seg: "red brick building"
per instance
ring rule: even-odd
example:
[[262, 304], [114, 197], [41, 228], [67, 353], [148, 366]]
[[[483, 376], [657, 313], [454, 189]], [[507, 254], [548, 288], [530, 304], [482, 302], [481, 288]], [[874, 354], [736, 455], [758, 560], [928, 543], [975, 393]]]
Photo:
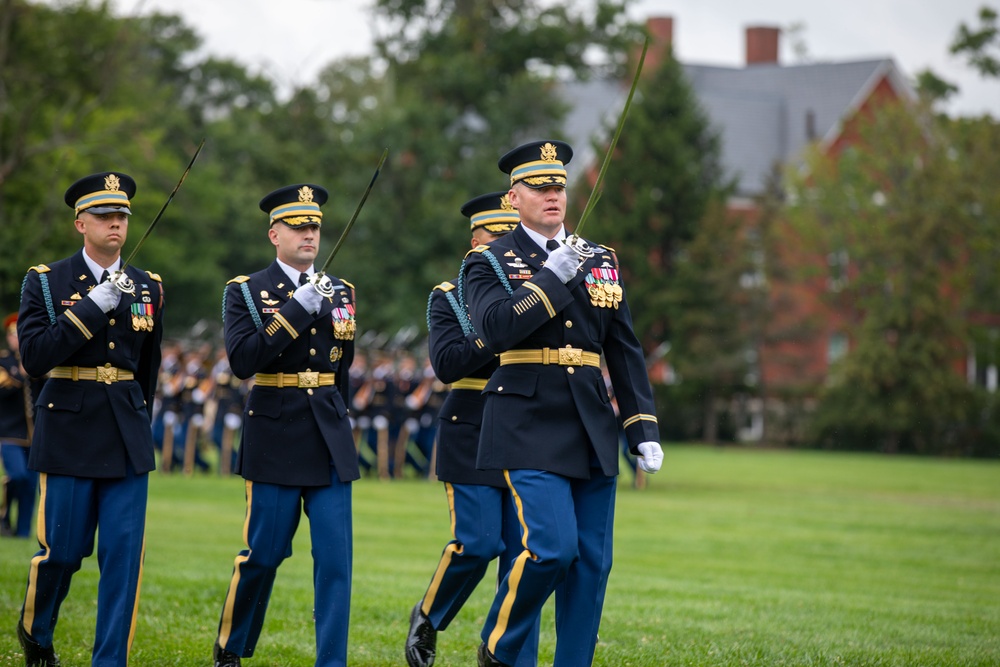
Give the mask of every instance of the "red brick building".
[[[835, 155], [857, 139], [856, 121], [886, 102], [913, 99], [913, 92], [892, 57], [836, 62], [814, 62], [786, 65], [779, 62], [780, 28], [753, 25], [744, 29], [746, 64], [738, 67], [681, 63], [702, 108], [721, 140], [722, 161], [728, 175], [737, 179], [737, 188], [727, 207], [752, 231], [760, 215], [760, 202], [775, 170], [799, 166], [807, 149], [813, 146]], [[759, 394], [729, 408], [740, 417], [740, 437], [750, 440], [795, 437], [796, 411], [807, 408], [813, 389], [824, 380], [831, 363], [847, 352], [849, 344], [844, 315], [828, 305], [827, 295], [838, 290], [849, 260], [844, 252], [825, 257], [808, 257], [795, 247], [785, 247], [780, 261], [792, 264], [810, 263], [821, 269], [813, 280], [780, 282], [768, 277], [767, 287], [771, 302], [767, 325], [758, 349], [750, 352], [754, 360], [751, 374]], [[567, 84], [566, 95], [572, 109], [564, 127], [579, 156], [570, 166], [578, 172], [602, 159], [591, 150], [591, 137], [620, 113], [627, 91], [620, 81], [605, 80]], [[674, 20], [668, 16], [648, 19], [647, 28], [652, 38], [644, 67], [650, 72], [662, 61], [673, 38]]]

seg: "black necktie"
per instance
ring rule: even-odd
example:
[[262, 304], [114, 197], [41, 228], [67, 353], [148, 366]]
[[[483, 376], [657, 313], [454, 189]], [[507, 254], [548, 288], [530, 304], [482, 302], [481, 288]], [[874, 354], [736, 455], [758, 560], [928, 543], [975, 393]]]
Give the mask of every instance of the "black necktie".
[[100, 278], [98, 285], [107, 281], [109, 277], [109, 272], [106, 270], [104, 270], [101, 275]]
[[298, 284], [301, 286], [301, 285], [305, 285], [308, 281], [309, 277], [308, 274], [303, 272], [304, 273], [300, 273]]
[[546, 244], [546, 249], [550, 252], [558, 248], [560, 244], [557, 240], [553, 239], [549, 239]]

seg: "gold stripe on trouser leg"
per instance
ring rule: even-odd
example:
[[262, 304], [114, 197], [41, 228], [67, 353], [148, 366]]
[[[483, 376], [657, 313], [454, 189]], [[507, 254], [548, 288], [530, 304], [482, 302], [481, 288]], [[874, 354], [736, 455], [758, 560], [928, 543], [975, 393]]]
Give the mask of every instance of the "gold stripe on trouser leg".
[[252, 501], [252, 481], [247, 480], [245, 484], [246, 492], [246, 512], [243, 530], [243, 540], [247, 547], [248, 552], [247, 556], [237, 555], [234, 564], [234, 571], [224, 605], [218, 640], [221, 647], [225, 649], [232, 628], [233, 612], [240, 576], [240, 565], [248, 560], [250, 547], [248, 538]]
[[48, 558], [50, 549], [47, 543], [45, 514], [47, 495], [47, 473], [41, 472], [39, 476], [39, 486], [40, 490], [39, 507], [36, 522], [37, 539], [44, 551], [31, 559], [29, 570], [28, 584], [23, 611], [23, 622], [26, 632], [31, 635], [32, 631], [34, 612], [34, 604], [37, 588], [38, 567], [40, 563]]
[[522, 500], [511, 482], [508, 470], [504, 470], [504, 476], [516, 507], [518, 519], [522, 529], [522, 545], [524, 549], [515, 559], [508, 574], [508, 591], [502, 603], [498, 613], [496, 624], [487, 641], [487, 647], [491, 653], [495, 654], [497, 643], [506, 631], [510, 615], [510, 611], [514, 603], [526, 562], [529, 558], [535, 560], [535, 556], [528, 548], [528, 528], [524, 518]]
[[451, 559], [454, 555], [463, 553], [464, 547], [457, 543], [456, 526], [456, 514], [454, 502], [454, 487], [449, 483], [445, 483], [451, 522], [451, 533], [454, 541], [446, 546], [434, 575], [423, 600], [421, 611], [428, 616], [444, 575], [451, 563]]
[[135, 600], [133, 608], [127, 647], [127, 654], [129, 654], [133, 643], [135, 634], [141, 589], [142, 579], [144, 568], [145, 540], [145, 535], [142, 542], [140, 558], [139, 574], [137, 579]]

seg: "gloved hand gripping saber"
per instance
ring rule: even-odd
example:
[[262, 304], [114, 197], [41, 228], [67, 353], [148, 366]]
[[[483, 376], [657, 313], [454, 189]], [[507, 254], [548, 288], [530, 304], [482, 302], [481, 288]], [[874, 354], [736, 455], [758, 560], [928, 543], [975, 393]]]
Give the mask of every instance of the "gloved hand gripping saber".
[[567, 237], [565, 243], [580, 255], [580, 267], [586, 259], [593, 257], [595, 250], [581, 236], [582, 229], [588, 217], [599, 199], [601, 186], [631, 105], [636, 88], [639, 80], [649, 43], [648, 35], [645, 40], [631, 87], [618, 121], [616, 129], [609, 146], [587, 203], [576, 226], [573, 234]]
[[326, 274], [326, 270], [343, 244], [349, 232], [353, 226], [371, 191], [383, 165], [387, 158], [388, 147], [382, 153], [370, 182], [350, 219], [333, 249], [319, 270], [309, 278], [316, 290], [324, 297], [330, 297], [334, 294], [332, 281]]
[[156, 225], [193, 166], [207, 139], [203, 138], [173, 190], [136, 245], [119, 270], [109, 274], [108, 281], [114, 283], [120, 291], [131, 295], [135, 295], [135, 284], [124, 271], [129, 266], [141, 247]]

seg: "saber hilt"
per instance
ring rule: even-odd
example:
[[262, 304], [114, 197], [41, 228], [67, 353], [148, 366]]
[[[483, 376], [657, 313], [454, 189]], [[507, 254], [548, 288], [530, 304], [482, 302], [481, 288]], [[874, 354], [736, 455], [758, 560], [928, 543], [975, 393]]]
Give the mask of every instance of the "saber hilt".
[[595, 249], [580, 236], [583, 227], [587, 219], [600, 197], [600, 190], [604, 177], [623, 127], [635, 93], [649, 45], [649, 37], [647, 36], [644, 42], [643, 47], [629, 92], [618, 121], [616, 129], [608, 148], [587, 203], [575, 228], [574, 233], [566, 238], [565, 243], [580, 255], [580, 267], [583, 262], [594, 255]]
[[317, 291], [324, 297], [333, 297], [333, 283], [327, 275], [326, 270], [343, 244], [349, 232], [353, 226], [371, 191], [383, 165], [388, 155], [388, 148], [385, 148], [379, 160], [373, 175], [366, 189], [353, 214], [331, 252], [319, 270], [312, 275], [309, 279]]
[[147, 228], [130, 254], [122, 264], [121, 268], [109, 274], [108, 280], [116, 285], [120, 291], [135, 296], [135, 284], [124, 271], [129, 266], [146, 239], [150, 234], [160, 219], [176, 193], [187, 176], [206, 142], [206, 138], [203, 138], [177, 183], [157, 214]]

